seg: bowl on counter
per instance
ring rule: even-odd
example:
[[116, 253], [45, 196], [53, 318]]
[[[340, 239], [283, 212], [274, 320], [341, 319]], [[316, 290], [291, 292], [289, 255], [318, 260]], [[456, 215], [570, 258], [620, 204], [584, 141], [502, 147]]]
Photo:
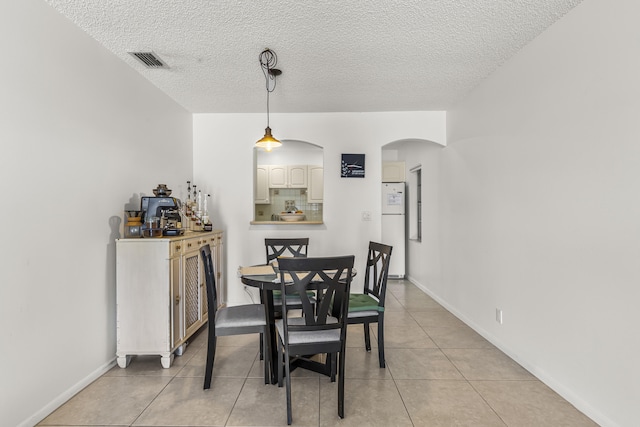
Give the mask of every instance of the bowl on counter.
[[280, 213], [279, 216], [280, 220], [283, 221], [291, 222], [302, 221], [306, 218], [304, 213]]

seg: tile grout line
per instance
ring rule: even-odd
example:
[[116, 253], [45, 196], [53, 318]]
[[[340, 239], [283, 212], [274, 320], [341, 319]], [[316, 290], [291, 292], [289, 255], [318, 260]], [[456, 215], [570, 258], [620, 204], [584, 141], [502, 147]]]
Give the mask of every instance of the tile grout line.
[[[158, 398], [167, 387], [173, 382], [177, 375], [177, 373], [181, 371], [184, 367], [183, 367], [175, 373], [167, 383], [156, 395], [142, 410], [129, 425], [130, 427], [134, 425], [136, 422], [142, 415]], [[162, 378], [162, 375], [154, 375], [154, 376]]]

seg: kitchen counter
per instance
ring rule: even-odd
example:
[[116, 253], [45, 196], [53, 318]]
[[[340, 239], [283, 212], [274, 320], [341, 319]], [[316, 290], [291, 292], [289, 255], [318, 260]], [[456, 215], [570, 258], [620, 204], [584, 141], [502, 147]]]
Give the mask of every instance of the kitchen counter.
[[223, 231], [221, 230], [215, 229], [210, 231], [199, 231], [185, 230], [184, 234], [176, 236], [169, 236], [147, 237], [138, 237], [122, 238], [117, 240], [128, 241], [134, 241], [143, 240], [147, 241], [166, 240], [173, 241], [177, 240], [181, 240], [193, 237], [197, 237], [206, 233], [213, 233], [211, 232], [220, 233]]
[[250, 224], [253, 225], [321, 225], [325, 223], [322, 221], [285, 221], [279, 220], [281, 221], [251, 221]]

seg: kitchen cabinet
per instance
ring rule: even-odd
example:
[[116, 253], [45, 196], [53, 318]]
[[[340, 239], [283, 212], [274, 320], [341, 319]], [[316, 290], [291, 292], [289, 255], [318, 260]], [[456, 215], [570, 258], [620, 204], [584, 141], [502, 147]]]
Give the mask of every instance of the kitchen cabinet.
[[219, 303], [226, 301], [225, 280], [222, 267], [223, 253], [223, 231], [216, 230], [211, 232], [187, 232], [184, 236], [155, 238], [117, 239], [116, 245], [117, 363], [122, 369], [127, 366], [132, 355], [160, 355], [163, 368], [169, 368], [175, 355], [180, 355], [191, 336], [207, 322], [207, 305], [202, 262], [199, 255], [199, 249], [206, 244], [211, 245]]
[[401, 161], [387, 161], [382, 163], [382, 182], [405, 182], [405, 162]]
[[269, 188], [307, 188], [307, 165], [269, 165]]
[[323, 203], [323, 166], [316, 166], [308, 165], [308, 177], [307, 200], [308, 203]]
[[269, 179], [269, 167], [258, 165], [256, 171], [256, 175], [254, 193], [254, 204], [270, 204]]

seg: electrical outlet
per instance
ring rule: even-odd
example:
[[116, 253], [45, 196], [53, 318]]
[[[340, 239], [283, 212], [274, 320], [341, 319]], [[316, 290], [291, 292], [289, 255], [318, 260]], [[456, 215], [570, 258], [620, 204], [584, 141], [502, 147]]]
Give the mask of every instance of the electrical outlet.
[[362, 214], [362, 220], [365, 221], [371, 221], [371, 212], [367, 211], [363, 211]]
[[496, 320], [499, 324], [503, 324], [503, 313], [501, 309], [497, 308], [496, 309]]

